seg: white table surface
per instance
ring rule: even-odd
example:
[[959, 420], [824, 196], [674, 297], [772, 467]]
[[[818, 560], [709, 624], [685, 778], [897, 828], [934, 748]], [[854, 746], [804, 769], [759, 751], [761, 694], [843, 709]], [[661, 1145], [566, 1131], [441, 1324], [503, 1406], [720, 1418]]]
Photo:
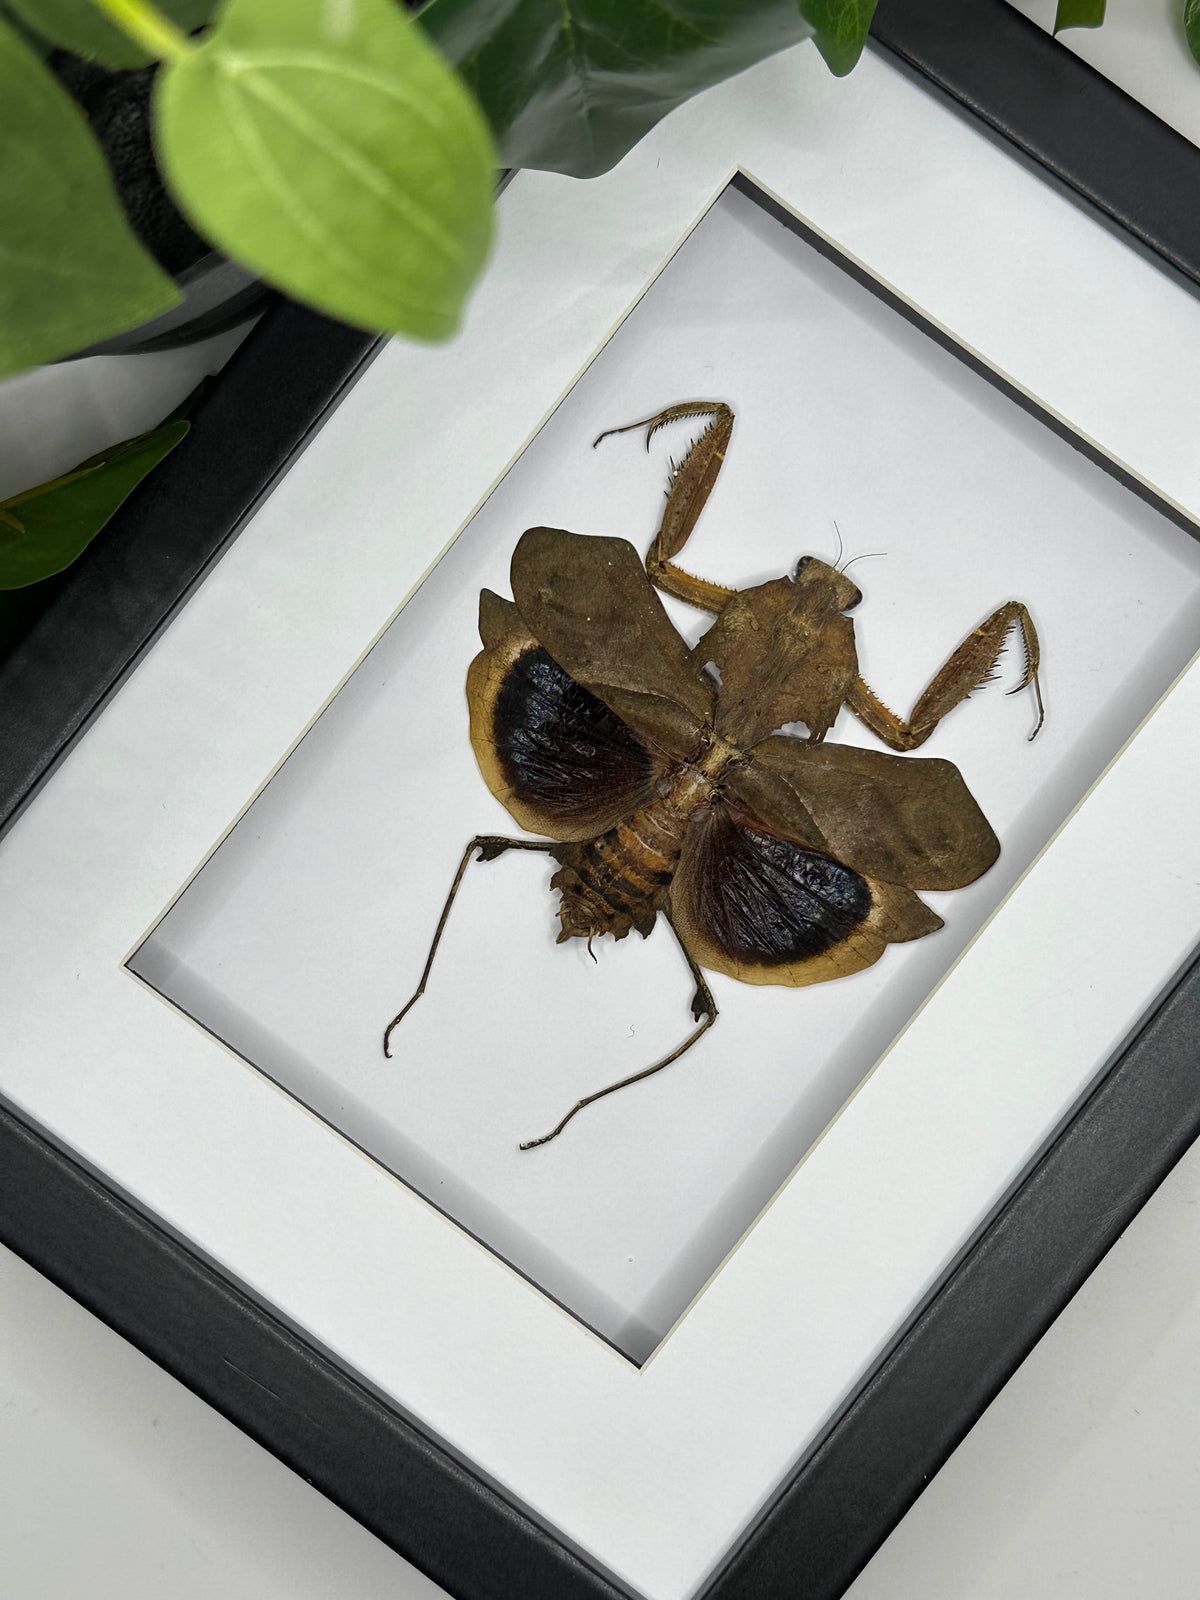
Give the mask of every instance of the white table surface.
[[[850, 1600], [1195, 1600], [1200, 1580], [1200, 1149], [1181, 1162], [847, 1593]], [[326, 1600], [436, 1600], [440, 1589], [11, 1253], [0, 1249], [0, 1591], [7, 1600], [209, 1600]], [[103, 358], [36, 373], [0, 386], [0, 497], [62, 470], [103, 445], [153, 423], [236, 345], [236, 334], [188, 350], [138, 358]], [[1162, 95], [1161, 115], [1200, 140], [1200, 87], [1166, 0], [1110, 0], [1110, 27], [1067, 41], [1143, 98]], [[1019, 0], [1019, 7], [1045, 24], [1052, 0]]]

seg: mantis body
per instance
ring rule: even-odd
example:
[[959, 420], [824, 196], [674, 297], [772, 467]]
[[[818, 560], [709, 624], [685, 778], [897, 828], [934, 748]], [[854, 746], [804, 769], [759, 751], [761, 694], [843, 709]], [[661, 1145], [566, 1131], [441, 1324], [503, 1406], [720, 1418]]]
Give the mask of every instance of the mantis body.
[[[650, 932], [661, 914], [674, 931], [694, 979], [693, 1032], [667, 1057], [578, 1101], [550, 1133], [521, 1145], [522, 1150], [551, 1141], [582, 1108], [677, 1061], [717, 1019], [704, 968], [755, 984], [806, 985], [854, 973], [875, 962], [888, 944], [922, 937], [943, 925], [916, 891], [961, 888], [983, 874], [1000, 853], [997, 839], [954, 765], [942, 759], [908, 758], [824, 741], [844, 706], [894, 751], [908, 753], [923, 744], [946, 714], [992, 676], [1009, 631], [1020, 629], [1027, 666], [1019, 688], [1033, 686], [1041, 723], [1038, 637], [1025, 604], [1008, 600], [955, 649], [904, 719], [889, 710], [859, 675], [852, 620], [861, 592], [842, 570], [806, 555], [789, 575], [740, 591], [691, 575], [676, 564], [721, 470], [735, 417], [723, 402], [691, 401], [610, 433], [645, 428], [647, 446], [657, 430], [681, 418], [707, 417], [707, 426], [672, 474], [663, 517], [644, 564], [628, 541], [533, 527], [520, 537], [511, 563], [512, 602], [484, 589], [480, 603], [481, 650], [466, 678], [472, 741], [484, 779], [521, 827], [543, 840], [478, 835], [467, 846], [450, 889], [418, 988], [384, 1033], [385, 1056], [393, 1031], [424, 990], [453, 901], [474, 851], [487, 861], [513, 848], [554, 855], [562, 939]], [[690, 649], [667, 617], [655, 587], [714, 615], [697, 646]], [[802, 722], [806, 739], [778, 731]]]

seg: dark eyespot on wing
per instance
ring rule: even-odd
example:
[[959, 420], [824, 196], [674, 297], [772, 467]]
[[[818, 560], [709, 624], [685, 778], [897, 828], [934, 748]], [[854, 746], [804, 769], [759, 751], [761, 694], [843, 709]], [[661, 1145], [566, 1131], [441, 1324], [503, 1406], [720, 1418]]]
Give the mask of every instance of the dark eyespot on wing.
[[480, 597], [480, 635], [483, 647], [468, 669], [466, 688], [473, 748], [487, 786], [522, 829], [563, 842], [585, 841], [604, 833], [652, 797], [666, 761], [656, 749], [644, 747], [637, 734], [612, 709], [561, 667], [523, 622], [514, 604], [484, 589]]
[[873, 899], [869, 882], [834, 857], [743, 824], [723, 810], [712, 817], [686, 878], [688, 899], [686, 921], [702, 928], [732, 961], [766, 967], [790, 965], [818, 957], [851, 936], [870, 915]]
[[552, 817], [569, 818], [595, 814], [598, 807], [623, 813], [636, 807], [649, 795], [654, 774], [650, 756], [631, 730], [603, 702], [571, 678], [541, 646], [534, 646], [513, 659], [499, 686], [492, 714], [492, 737], [503, 775], [514, 796]]

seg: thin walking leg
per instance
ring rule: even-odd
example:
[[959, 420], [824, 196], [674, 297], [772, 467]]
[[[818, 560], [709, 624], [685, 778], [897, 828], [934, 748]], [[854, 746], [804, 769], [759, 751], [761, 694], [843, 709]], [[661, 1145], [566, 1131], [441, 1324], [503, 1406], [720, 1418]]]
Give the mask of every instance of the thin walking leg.
[[549, 1134], [520, 1144], [519, 1149], [523, 1151], [542, 1145], [556, 1138], [578, 1112], [595, 1101], [657, 1073], [680, 1058], [716, 1020], [718, 1013], [712, 994], [701, 971], [680, 937], [669, 917], [664, 914], [688, 963], [693, 978], [697, 985], [691, 1007], [694, 1020], [704, 1019], [688, 1038], [670, 1054], [653, 1065], [619, 1081], [578, 1101]]
[[438, 923], [419, 984], [415, 992], [389, 1024], [383, 1036], [383, 1054], [390, 1059], [389, 1039], [393, 1031], [424, 992], [438, 947], [454, 900], [474, 850], [479, 848], [481, 862], [493, 860], [510, 849], [548, 852], [555, 848], [552, 844], [506, 838], [501, 836], [475, 836], [467, 846], [456, 872]]

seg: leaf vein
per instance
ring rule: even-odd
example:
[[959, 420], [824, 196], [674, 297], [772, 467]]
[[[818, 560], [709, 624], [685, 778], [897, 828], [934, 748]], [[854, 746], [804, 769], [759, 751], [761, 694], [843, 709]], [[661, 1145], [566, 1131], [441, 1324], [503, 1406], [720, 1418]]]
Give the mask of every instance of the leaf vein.
[[[235, 98], [228, 105], [229, 125], [249, 164], [263, 185], [303, 234], [332, 261], [371, 291], [376, 289], [376, 276], [360, 258], [346, 249], [331, 226], [327, 225], [317, 209], [303, 203], [274, 158], [259, 133], [247, 119], [238, 115], [239, 103]], [[409, 295], [408, 305], [443, 313], [446, 307], [439, 301], [416, 300]], [[227, 99], [232, 86], [225, 84]]]
[[64, 261], [59, 253], [45, 257], [18, 249], [0, 238], [0, 255], [18, 266], [41, 274], [49, 274], [68, 281], [79, 281], [90, 284], [111, 283], [115, 288], [128, 289], [129, 278], [127, 274], [111, 279], [99, 277], [93, 272], [79, 269], [72, 262]]
[[[400, 220], [417, 231], [452, 261], [460, 262], [464, 254], [462, 243], [429, 212], [398, 187], [390, 173], [319, 119], [310, 114], [281, 89], [252, 70], [235, 75], [247, 77], [243, 89], [322, 154], [353, 176]], [[269, 163], [279, 179], [274, 192], [285, 196], [300, 210], [298, 193], [287, 184], [256, 129], [256, 138], [261, 160]], [[427, 118], [422, 118], [433, 131], [443, 131]], [[365, 85], [375, 86], [368, 74], [360, 79]], [[234, 120], [245, 123], [244, 116]]]

